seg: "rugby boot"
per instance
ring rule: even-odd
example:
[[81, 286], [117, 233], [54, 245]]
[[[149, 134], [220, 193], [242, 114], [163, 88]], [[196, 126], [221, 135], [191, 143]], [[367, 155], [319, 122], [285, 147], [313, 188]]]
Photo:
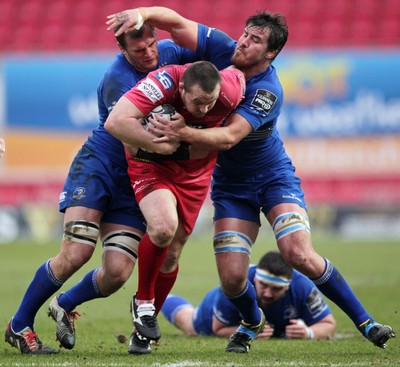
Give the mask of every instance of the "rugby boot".
[[19, 332], [15, 332], [12, 328], [12, 321], [10, 321], [7, 326], [5, 333], [5, 341], [15, 348], [19, 349], [22, 354], [56, 354], [59, 352], [43, 344], [36, 333], [34, 333], [30, 327], [26, 327]]
[[63, 308], [59, 306], [58, 301], [58, 297], [54, 297], [50, 303], [48, 311], [48, 315], [53, 318], [56, 323], [56, 338], [59, 342], [61, 347], [68, 349], [74, 348], [76, 340], [75, 327], [74, 323], [77, 318], [80, 314], [76, 311], [70, 312], [66, 312]]
[[366, 338], [370, 341], [376, 346], [385, 349], [386, 347], [386, 342], [390, 339], [395, 337], [395, 334], [390, 326], [386, 325], [382, 325], [371, 319], [360, 325], [359, 329], [365, 338]]
[[140, 335], [138, 332], [134, 331], [131, 335], [129, 343], [129, 348], [128, 350], [129, 354], [134, 354], [138, 355], [143, 354], [147, 354], [151, 353], [151, 345], [150, 340]]
[[142, 336], [150, 340], [154, 340], [156, 341], [160, 339], [161, 335], [159, 327], [156, 316], [156, 312], [155, 307], [152, 303], [141, 304], [138, 306], [135, 301], [135, 295], [131, 302], [131, 311], [134, 325], [137, 331]]
[[239, 327], [234, 334], [230, 337], [226, 348], [226, 352], [244, 353], [248, 353], [250, 349], [252, 342], [257, 335], [263, 331], [266, 322], [265, 315], [260, 308], [261, 315], [261, 319], [259, 324], [255, 325], [251, 325], [246, 323], [242, 321]]

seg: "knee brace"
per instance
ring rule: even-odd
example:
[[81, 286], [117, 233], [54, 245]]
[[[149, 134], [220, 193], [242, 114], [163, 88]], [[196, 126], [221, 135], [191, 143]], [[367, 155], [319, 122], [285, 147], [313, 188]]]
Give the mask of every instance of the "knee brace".
[[134, 232], [125, 230], [119, 230], [108, 233], [103, 239], [102, 248], [103, 246], [103, 252], [110, 251], [117, 251], [122, 253], [129, 257], [135, 264], [138, 256], [138, 248], [141, 237], [140, 235]]
[[69, 240], [70, 241], [89, 245], [95, 248], [99, 234], [99, 227], [97, 223], [80, 220], [72, 221], [65, 224], [64, 229], [63, 239]]
[[277, 241], [278, 240], [283, 237], [300, 230], [304, 230], [310, 232], [309, 222], [307, 217], [299, 213], [293, 212], [288, 212], [290, 213], [285, 213], [278, 216], [275, 220], [272, 227]]
[[242, 233], [231, 231], [222, 231], [224, 232], [217, 233], [214, 237], [213, 241], [214, 249], [215, 254], [222, 252], [241, 252], [245, 253], [250, 256], [251, 251], [253, 243], [249, 237]]

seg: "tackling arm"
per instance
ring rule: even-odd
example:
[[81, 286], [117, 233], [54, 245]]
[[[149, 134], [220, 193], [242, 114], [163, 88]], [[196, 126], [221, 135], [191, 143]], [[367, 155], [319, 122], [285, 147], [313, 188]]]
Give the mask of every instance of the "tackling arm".
[[173, 123], [175, 121], [161, 121], [154, 124], [155, 128], [148, 129], [151, 131], [162, 136], [161, 138], [152, 139], [155, 143], [159, 143], [169, 141], [184, 141], [194, 146], [206, 149], [227, 150], [235, 145], [253, 130], [250, 124], [240, 114], [232, 113], [223, 127], [204, 129], [200, 129], [192, 128], [186, 125]]
[[117, 36], [128, 30], [132, 30], [136, 25], [145, 22], [159, 29], [169, 32], [174, 42], [181, 46], [195, 51], [197, 47], [198, 23], [185, 18], [171, 9], [164, 7], [154, 6], [156, 7], [144, 7], [133, 9], [125, 10], [119, 13], [109, 15], [106, 23], [108, 26], [107, 30], [113, 30], [120, 25], [122, 25], [115, 34]]
[[126, 97], [122, 96], [114, 107], [107, 119], [104, 126], [109, 133], [123, 142], [131, 146], [127, 151], [134, 152], [134, 147], [146, 149], [148, 151], [163, 154], [169, 154], [175, 151], [179, 144], [179, 143], [156, 144], [152, 142], [154, 136], [143, 128], [139, 121], [140, 118], [144, 117], [143, 113], [130, 101]]

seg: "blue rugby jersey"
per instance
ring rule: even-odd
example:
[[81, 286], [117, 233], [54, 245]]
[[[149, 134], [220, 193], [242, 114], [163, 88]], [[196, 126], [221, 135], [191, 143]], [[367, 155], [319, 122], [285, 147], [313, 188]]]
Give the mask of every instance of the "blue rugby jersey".
[[[234, 112], [244, 117], [253, 128], [252, 132], [235, 146], [227, 151], [220, 151], [215, 173], [223, 172], [227, 178], [249, 178], [258, 175], [267, 175], [271, 166], [280, 165], [284, 162], [292, 163], [285, 151], [282, 140], [276, 127], [278, 118], [282, 108], [284, 93], [274, 66], [270, 65], [266, 70], [246, 80], [246, 91], [245, 98]], [[198, 50], [206, 59], [212, 62], [220, 69], [225, 68], [231, 64], [231, 57], [235, 49], [237, 42], [221, 31], [213, 28], [199, 25]]]

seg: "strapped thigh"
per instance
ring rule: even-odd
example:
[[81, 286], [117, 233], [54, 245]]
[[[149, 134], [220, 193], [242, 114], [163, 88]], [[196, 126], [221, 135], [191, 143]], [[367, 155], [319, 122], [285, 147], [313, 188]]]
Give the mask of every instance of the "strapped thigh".
[[251, 251], [253, 243], [251, 239], [246, 235], [242, 233], [233, 231], [225, 231], [217, 233], [214, 237], [214, 253], [216, 254], [222, 252], [240, 252], [245, 253], [250, 256]]
[[70, 221], [64, 225], [64, 229], [63, 240], [67, 240], [73, 242], [85, 244], [95, 247], [96, 245], [99, 234], [99, 228], [98, 224], [94, 222], [90, 222], [82, 220], [78, 220], [74, 221]]
[[278, 216], [275, 220], [272, 226], [276, 239], [277, 240], [295, 232], [300, 230], [304, 230], [310, 233], [310, 227], [308, 217], [296, 212], [287, 212], [289, 213], [284, 213]]
[[126, 230], [116, 230], [118, 231], [109, 232], [103, 239], [103, 252], [110, 251], [117, 251], [122, 253], [127, 256], [135, 263], [138, 256], [138, 247], [142, 236], [135, 232]]

